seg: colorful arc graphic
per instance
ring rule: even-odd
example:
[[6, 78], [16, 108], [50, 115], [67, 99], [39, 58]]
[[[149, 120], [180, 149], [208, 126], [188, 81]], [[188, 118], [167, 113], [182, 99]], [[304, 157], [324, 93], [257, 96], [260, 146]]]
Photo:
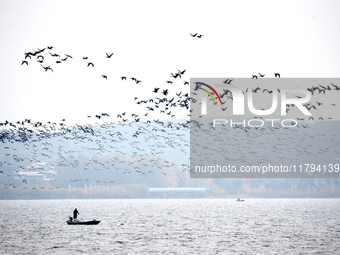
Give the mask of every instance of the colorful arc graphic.
[[215, 99], [211, 93], [207, 90], [206, 89], [200, 88], [202, 90], [209, 94], [213, 100], [215, 105], [217, 104]]
[[[220, 97], [216, 90], [211, 86], [207, 84], [200, 82], [195, 83], [198, 85], [203, 85], [207, 87], [212, 90], [219, 100], [219, 101], [222, 107], [222, 102]], [[208, 93], [212, 98], [216, 106], [216, 104], [217, 104], [212, 94], [208, 91], [202, 88], [199, 89], [201, 89]]]

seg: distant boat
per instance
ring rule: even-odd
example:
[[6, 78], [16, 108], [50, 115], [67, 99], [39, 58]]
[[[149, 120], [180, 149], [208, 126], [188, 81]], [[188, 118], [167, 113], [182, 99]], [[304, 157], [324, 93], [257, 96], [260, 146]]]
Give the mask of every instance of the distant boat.
[[236, 201], [239, 202], [244, 202], [246, 200], [238, 198], [237, 199]]
[[66, 221], [68, 225], [96, 225], [100, 223], [100, 221], [95, 220], [95, 219], [91, 221], [84, 221], [77, 219], [73, 220], [72, 217], [71, 218], [70, 216], [68, 221]]

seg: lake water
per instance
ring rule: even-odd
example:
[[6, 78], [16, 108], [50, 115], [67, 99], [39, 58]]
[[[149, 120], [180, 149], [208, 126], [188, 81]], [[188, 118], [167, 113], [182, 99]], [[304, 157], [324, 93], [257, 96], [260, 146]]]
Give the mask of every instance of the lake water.
[[[340, 254], [340, 224], [339, 219], [340, 199], [247, 199], [243, 202], [237, 202], [233, 199], [167, 199], [161, 200], [151, 199], [149, 200], [8, 200], [0, 201], [0, 220], [1, 224], [0, 239], [0, 254]], [[101, 221], [99, 225], [67, 225], [66, 221], [76, 206], [80, 213], [79, 218], [86, 220], [96, 219]]]

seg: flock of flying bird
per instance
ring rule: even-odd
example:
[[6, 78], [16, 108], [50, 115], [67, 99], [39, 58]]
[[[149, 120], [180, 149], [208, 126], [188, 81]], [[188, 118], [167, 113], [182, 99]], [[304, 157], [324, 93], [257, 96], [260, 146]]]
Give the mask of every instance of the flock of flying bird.
[[[91, 184], [101, 184], [112, 183], [119, 184], [125, 174], [130, 174], [130, 178], [136, 178], [146, 175], [153, 175], [153, 179], [164, 178], [173, 170], [175, 160], [182, 165], [180, 171], [186, 174], [183, 170], [187, 166], [183, 163], [188, 157], [188, 150], [186, 146], [189, 142], [186, 134], [189, 126], [189, 121], [169, 122], [155, 121], [151, 123], [140, 123], [136, 122], [120, 125], [113, 123], [106, 123], [68, 126], [55, 123], [35, 123], [25, 119], [24, 124], [20, 123], [15, 129], [12, 125], [9, 129], [2, 130], [1, 135], [2, 148], [4, 156], [0, 163], [0, 174], [6, 177], [18, 179], [16, 184], [3, 186], [7, 188], [17, 188], [21, 183], [22, 187], [37, 190], [36, 182], [30, 186], [30, 178], [22, 173], [37, 170], [31, 166], [39, 162], [49, 162], [60, 172], [64, 171], [64, 176], [71, 176], [71, 179], [64, 180], [78, 185]], [[54, 188], [62, 186], [59, 182]], [[41, 189], [44, 189], [44, 185], [40, 184]], [[143, 180], [147, 182], [152, 180]]]
[[[181, 173], [193, 173], [189, 165], [189, 126], [191, 132], [209, 132], [210, 124], [204, 127], [195, 120], [162, 121], [152, 118], [150, 113], [165, 114], [169, 120], [176, 117], [176, 113], [185, 111], [187, 116], [191, 117], [192, 111], [189, 106], [198, 102], [196, 91], [189, 91], [189, 87], [183, 87], [183, 90], [177, 92], [171, 91], [171, 85], [175, 80], [182, 79], [186, 73], [186, 69], [170, 73], [170, 77], [166, 81], [167, 87], [155, 87], [150, 93], [150, 97], [140, 99], [138, 95], [133, 98], [137, 106], [144, 107], [145, 111], [141, 114], [122, 112], [117, 115], [114, 122], [109, 122], [107, 118], [112, 115], [108, 113], [101, 113], [94, 116], [100, 122], [93, 124], [68, 126], [63, 118], [60, 122], [34, 122], [29, 119], [18, 121], [14, 123], [7, 121], [0, 123], [0, 141], [3, 145], [2, 150], [5, 156], [0, 163], [0, 174], [19, 178], [23, 187], [27, 189], [28, 181], [27, 177], [19, 176], [19, 172], [25, 169], [26, 165], [36, 162], [51, 161], [57, 167], [71, 170], [80, 169], [84, 172], [88, 169], [101, 170], [105, 169], [112, 173], [121, 170], [120, 174], [133, 173], [141, 176], [158, 173], [166, 177], [175, 167]], [[232, 162], [241, 162], [248, 163], [259, 150], [266, 145], [265, 141], [279, 139], [280, 143], [272, 144], [270, 158], [280, 160], [280, 150], [288, 150], [304, 156], [308, 153], [315, 156], [318, 152], [305, 148], [300, 151], [291, 144], [284, 142], [288, 131], [277, 128], [269, 128], [253, 129], [236, 125], [223, 141], [227, 139], [230, 147], [237, 150], [222, 150], [226, 157]], [[72, 55], [56, 53], [53, 46], [48, 46], [41, 49], [24, 53], [24, 59], [20, 65], [29, 65], [30, 61], [38, 62], [45, 72], [53, 72], [53, 64], [59, 65], [73, 59]], [[199, 144], [190, 144], [196, 156], [200, 157], [202, 153], [220, 153], [224, 144], [212, 144], [213, 140], [205, 141], [205, 147], [198, 153]], [[317, 92], [324, 95], [329, 91], [340, 91], [340, 86], [331, 83], [330, 85], [307, 88], [313, 94]], [[305, 104], [306, 109], [316, 110], [326, 104], [318, 101], [314, 104]], [[143, 82], [135, 77], [120, 76], [121, 81], [133, 80], [137, 85]], [[233, 100], [231, 91], [226, 90], [219, 96], [226, 100]], [[337, 154], [339, 142], [336, 137], [330, 141], [335, 147], [331, 154]], [[271, 89], [252, 88], [254, 93], [272, 93]], [[257, 163], [270, 160], [264, 153], [253, 161]], [[85, 67], [94, 68], [95, 64], [84, 55]], [[89, 180], [84, 177], [68, 180], [83, 184]], [[115, 183], [115, 180], [100, 179], [96, 177], [96, 183]], [[243, 139], [251, 139], [257, 146], [252, 147], [245, 144]], [[292, 136], [288, 136], [287, 141], [294, 140], [295, 135], [301, 132], [296, 129], [291, 133], [297, 132]], [[252, 79], [264, 78], [265, 74], [258, 73], [258, 75], [252, 75]], [[111, 59], [115, 54], [106, 52], [103, 57]], [[325, 139], [315, 135], [311, 137], [323, 143]], [[193, 38], [202, 38], [203, 35], [189, 33]], [[220, 82], [231, 84], [234, 80], [229, 78]], [[4, 189], [13, 188], [18, 186], [5, 184]], [[321, 146], [319, 150], [326, 153], [328, 149]], [[190, 85], [188, 81], [182, 80], [183, 86]], [[281, 78], [280, 73], [274, 73], [274, 77]], [[102, 73], [101, 78], [108, 79], [107, 75]], [[81, 154], [85, 157], [81, 163], [79, 160]], [[223, 112], [227, 109], [223, 100]], [[308, 146], [312, 146], [312, 139], [308, 142]], [[303, 133], [304, 137], [308, 137], [308, 133]], [[319, 120], [323, 120], [323, 116], [319, 116]], [[307, 129], [307, 124], [302, 126]], [[308, 121], [301, 118], [300, 121]], [[239, 130], [245, 131], [240, 134]]]
[[[61, 64], [65, 62], [69, 59], [74, 59], [71, 55], [64, 53], [63, 54], [59, 53], [51, 52], [56, 48], [53, 46], [48, 46], [41, 49], [38, 48], [37, 50], [26, 52], [24, 54], [24, 60], [22, 60], [21, 65], [29, 65], [30, 62], [35, 60], [35, 62], [39, 63], [46, 73], [48, 71], [53, 72], [52, 64]], [[134, 77], [120, 76], [120, 79], [123, 81], [131, 80], [138, 84], [142, 82], [140, 79]], [[92, 68], [96, 66], [93, 61], [89, 61], [89, 56], [85, 56], [81, 59], [86, 62], [86, 67]], [[181, 78], [184, 74], [186, 70], [180, 71], [179, 69], [177, 73], [171, 73], [171, 78]], [[110, 60], [115, 53], [110, 53], [110, 54], [106, 52], [104, 56]], [[105, 79], [109, 79], [107, 74], [102, 74], [101, 77]], [[189, 81], [183, 81], [183, 85], [189, 85]], [[171, 80], [167, 80], [166, 83], [171, 84], [174, 82]]]
[[[277, 177], [281, 178], [292, 177], [305, 177], [310, 175], [325, 177], [323, 176], [339, 178], [339, 172], [334, 173], [314, 172], [306, 173], [304, 168], [300, 174], [298, 167], [296, 173], [280, 173], [264, 175], [261, 173], [226, 173], [210, 175], [210, 173], [198, 172], [194, 171], [196, 166], [214, 166], [217, 164], [221, 166], [266, 166], [269, 164], [272, 166], [284, 166], [296, 165], [313, 164], [322, 166], [330, 164], [338, 164], [340, 157], [340, 138], [338, 130], [339, 126], [338, 122], [329, 121], [320, 125], [308, 125], [308, 128], [283, 128], [275, 126], [270, 126], [255, 128], [245, 127], [242, 125], [236, 125], [232, 128], [212, 127], [211, 124], [201, 122], [191, 121], [191, 126], [190, 131], [191, 135], [190, 148], [191, 146], [190, 161], [190, 166], [191, 176], [199, 175], [210, 178], [218, 177], [225, 177], [248, 178], [251, 176], [257, 178]], [[291, 166], [290, 170], [295, 169]]]

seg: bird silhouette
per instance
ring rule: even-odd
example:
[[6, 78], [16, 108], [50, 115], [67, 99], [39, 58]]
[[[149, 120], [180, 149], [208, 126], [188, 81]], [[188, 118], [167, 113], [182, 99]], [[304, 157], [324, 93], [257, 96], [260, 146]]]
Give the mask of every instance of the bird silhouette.
[[274, 73], [275, 77], [276, 77], [280, 78], [280, 74], [278, 73]]
[[49, 66], [45, 67], [42, 65], [40, 65], [44, 68], [45, 72], [49, 70], [51, 70], [53, 73], [53, 69]]
[[252, 90], [254, 93], [258, 93], [256, 92], [262, 88], [258, 87]]
[[91, 66], [94, 67], [94, 64], [92, 62], [88, 62], [88, 63], [87, 67]]
[[48, 53], [53, 57], [60, 57], [60, 55], [56, 54]]
[[234, 80], [232, 79], [226, 79], [226, 80], [222, 82], [225, 84], [229, 84]]
[[330, 83], [336, 90], [340, 90], [340, 86], [336, 85], [332, 83]]
[[106, 58], [111, 58], [112, 57], [114, 53], [108, 54], [107, 52], [106, 54]]
[[272, 90], [264, 89], [263, 90], [263, 93], [266, 91], [270, 94], [274, 92]]

